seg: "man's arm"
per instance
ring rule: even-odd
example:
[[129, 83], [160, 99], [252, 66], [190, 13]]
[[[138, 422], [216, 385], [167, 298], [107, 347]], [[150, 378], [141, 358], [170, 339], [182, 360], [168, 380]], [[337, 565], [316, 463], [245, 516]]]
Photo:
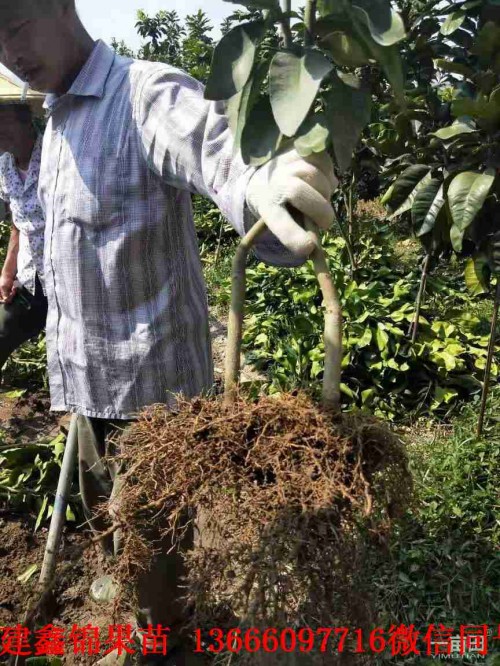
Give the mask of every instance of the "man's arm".
[[12, 224], [7, 254], [0, 277], [0, 301], [5, 304], [10, 303], [16, 292], [15, 279], [17, 275], [17, 263], [19, 248], [19, 230]]
[[[145, 157], [151, 169], [170, 185], [202, 194], [212, 199], [230, 221], [240, 235], [244, 234], [262, 213], [264, 209], [273, 211], [272, 219], [265, 222], [276, 222], [273, 234], [265, 234], [256, 245], [256, 251], [260, 258], [270, 263], [289, 266], [302, 264], [305, 258], [295, 254], [296, 243], [289, 243], [291, 239], [300, 237], [302, 242], [305, 235], [287, 212], [287, 204], [294, 205], [301, 197], [295, 198], [296, 187], [289, 197], [288, 187], [279, 187], [281, 197], [274, 207], [254, 206], [251, 213], [247, 205], [249, 183], [257, 172], [260, 178], [255, 182], [263, 200], [274, 195], [273, 185], [270, 180], [272, 173], [266, 169], [259, 170], [244, 164], [240, 155], [234, 153], [233, 139], [223, 103], [204, 100], [203, 86], [185, 73], [167, 66], [159, 66], [145, 76], [138, 90], [134, 111], [141, 136]], [[297, 174], [312, 183], [310, 169], [318, 170], [299, 158], [298, 168], [289, 174], [293, 180], [292, 184], [299, 182], [299, 188], [306, 187], [306, 200], [318, 195], [324, 208], [331, 210], [331, 218], [326, 225], [320, 219], [320, 226], [326, 227], [333, 222], [333, 212], [329, 203], [313, 188], [305, 184]], [[331, 194], [334, 188], [327, 184], [325, 188]], [[260, 205], [259, 196], [252, 199]]]

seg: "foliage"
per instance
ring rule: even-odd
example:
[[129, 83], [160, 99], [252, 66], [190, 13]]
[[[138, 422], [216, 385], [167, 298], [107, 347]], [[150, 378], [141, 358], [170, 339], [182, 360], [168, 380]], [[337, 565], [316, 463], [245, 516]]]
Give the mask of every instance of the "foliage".
[[[56, 490], [65, 444], [65, 435], [61, 433], [51, 441], [41, 440], [31, 444], [23, 444], [19, 446], [4, 444], [0, 444], [0, 497], [3, 501], [7, 501], [11, 510], [20, 510], [30, 512], [34, 512], [37, 517], [35, 531], [39, 528], [42, 523], [52, 515]], [[76, 521], [75, 515], [80, 511], [77, 497], [73, 497], [68, 507], [66, 517], [70, 521]]]
[[[385, 623], [425, 625], [442, 622], [449, 626], [464, 624], [490, 623], [497, 626], [500, 607], [498, 596], [500, 573], [498, 506], [500, 432], [499, 423], [491, 419], [484, 439], [477, 440], [475, 433], [477, 417], [475, 405], [466, 406], [452, 429], [446, 428], [433, 432], [417, 431], [409, 451], [417, 497], [414, 509], [406, 516], [401, 528], [397, 529], [389, 546], [390, 556], [378, 557], [368, 565], [371, 585]], [[492, 395], [492, 412], [497, 413], [500, 407], [500, 393], [496, 389]]]
[[397, 176], [384, 199], [394, 217], [410, 212], [414, 230], [428, 252], [436, 257], [445, 252], [474, 253], [474, 261], [480, 266], [469, 269], [469, 275], [475, 273], [476, 277], [471, 286], [475, 294], [486, 291], [489, 274], [485, 253], [489, 235], [500, 228], [498, 197], [500, 192], [498, 139], [500, 135], [500, 17], [489, 0], [473, 2], [453, 3], [431, 3], [432, 7], [410, 12], [410, 44], [406, 51], [406, 61], [411, 74], [410, 83], [406, 89], [407, 107], [401, 114], [390, 104], [382, 108], [379, 123], [371, 126], [372, 134], [367, 143], [382, 155], [390, 159], [386, 164], [386, 176]]
[[[194, 14], [187, 15], [183, 24], [179, 16], [175, 10], [170, 11], [160, 10], [156, 15], [150, 16], [140, 9], [137, 15], [136, 28], [139, 34], [145, 41], [137, 54], [137, 58], [153, 61], [163, 62], [182, 69], [195, 78], [203, 82], [207, 80], [211, 60], [213, 53], [213, 41], [209, 34], [212, 29], [210, 21], [204, 12], [200, 10]], [[129, 50], [124, 44], [114, 41], [113, 45], [115, 49], [125, 55], [130, 55]]]
[[[215, 49], [211, 73], [207, 86], [206, 98], [225, 101], [235, 137], [236, 150], [240, 149], [246, 164], [259, 165], [272, 158], [277, 151], [295, 145], [301, 155], [306, 156], [332, 147], [340, 171], [344, 171], [350, 166], [352, 154], [357, 145], [364, 126], [370, 118], [371, 103], [369, 82], [363, 70], [359, 76], [346, 72], [346, 68], [354, 70], [365, 64], [370, 69], [378, 62], [399, 98], [403, 89], [403, 74], [397, 45], [405, 36], [404, 26], [400, 16], [391, 7], [389, 0], [380, 0], [374, 5], [363, 0], [351, 0], [341, 3], [324, 0], [318, 4], [320, 20], [304, 19], [296, 12], [283, 12], [277, 0], [250, 0], [240, 3], [254, 12], [252, 20], [237, 25], [228, 30], [230, 23], [224, 26], [224, 36]], [[284, 44], [269, 49], [265, 42], [266, 32], [274, 30], [278, 24], [284, 37]]]
[[[381, 226], [378, 231], [360, 237], [360, 264], [352, 280], [345, 280], [349, 263], [344, 240], [330, 238], [325, 244], [331, 269], [340, 295], [345, 323], [344, 329], [343, 392], [345, 402], [396, 420], [406, 419], [421, 413], [445, 414], [460, 400], [468, 399], [480, 390], [480, 380], [485, 364], [488, 340], [488, 320], [470, 312], [470, 297], [461, 287], [456, 277], [436, 276], [429, 279], [430, 298], [424, 307], [421, 339], [412, 347], [406, 334], [413, 317], [417, 265], [410, 273], [402, 269], [394, 250], [394, 240], [388, 228]], [[317, 387], [323, 368], [323, 312], [315, 275], [309, 263], [292, 271], [255, 263], [248, 269], [247, 316], [244, 332], [244, 344], [249, 360], [259, 369], [267, 371], [272, 392], [299, 386]], [[230, 294], [227, 281], [225, 299]], [[499, 372], [494, 363], [493, 373]]]

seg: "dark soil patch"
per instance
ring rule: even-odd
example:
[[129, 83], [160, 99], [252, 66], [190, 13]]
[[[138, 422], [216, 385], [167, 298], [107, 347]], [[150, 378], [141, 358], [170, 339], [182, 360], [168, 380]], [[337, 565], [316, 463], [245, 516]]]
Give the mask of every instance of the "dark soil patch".
[[61, 426], [66, 427], [69, 421], [69, 416], [50, 411], [50, 400], [48, 392], [43, 389], [32, 393], [28, 392], [18, 398], [9, 397], [9, 390], [5, 389], [0, 395], [0, 423], [3, 433], [5, 443], [19, 445], [23, 443], [30, 443], [43, 437], [56, 436]]
[[[115, 623], [125, 623], [125, 619], [113, 618], [113, 604], [100, 604], [92, 600], [88, 592], [94, 579], [110, 570], [110, 565], [98, 547], [81, 548], [88, 542], [88, 535], [83, 531], [75, 531], [65, 530], [61, 550], [54, 593], [46, 605], [44, 615], [37, 620], [37, 628], [50, 623], [69, 632], [74, 624], [83, 627], [90, 625], [99, 627], [102, 640], [106, 640], [108, 635], [108, 625]], [[34, 591], [40, 573], [47, 536], [46, 528], [34, 534], [32, 521], [12, 519], [4, 516], [0, 521], [0, 626], [9, 627], [22, 624], [30, 598]], [[99, 657], [87, 655], [73, 655], [71, 645], [67, 643], [69, 653], [64, 658], [64, 664], [70, 666], [74, 664], [94, 664]], [[34, 564], [38, 564], [38, 569], [28, 582], [23, 584], [16, 579]]]

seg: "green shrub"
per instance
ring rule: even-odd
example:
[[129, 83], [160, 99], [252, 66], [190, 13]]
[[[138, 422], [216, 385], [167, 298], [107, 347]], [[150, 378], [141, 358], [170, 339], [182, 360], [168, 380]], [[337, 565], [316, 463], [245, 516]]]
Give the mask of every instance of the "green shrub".
[[[388, 229], [380, 223], [379, 230], [358, 240], [358, 268], [351, 279], [347, 252], [343, 239], [325, 239], [325, 245], [334, 279], [340, 294], [344, 318], [343, 390], [345, 402], [390, 418], [399, 419], [430, 412], [445, 413], [462, 399], [467, 399], [480, 390], [488, 343], [488, 323], [484, 316], [473, 315], [474, 303], [458, 278], [447, 276], [431, 276], [428, 281], [426, 302], [423, 306], [420, 333], [416, 344], [412, 346], [407, 335], [414, 313], [420, 273], [418, 264], [409, 272], [399, 263], [394, 251], [394, 241]], [[322, 340], [323, 320], [321, 298], [312, 266], [308, 263], [297, 269], [276, 268], [253, 263], [248, 270], [247, 315], [243, 343], [249, 359], [258, 369], [267, 371], [273, 392], [301, 387], [318, 387], [323, 370], [324, 349]], [[228, 297], [229, 285], [227, 280], [223, 299]]]

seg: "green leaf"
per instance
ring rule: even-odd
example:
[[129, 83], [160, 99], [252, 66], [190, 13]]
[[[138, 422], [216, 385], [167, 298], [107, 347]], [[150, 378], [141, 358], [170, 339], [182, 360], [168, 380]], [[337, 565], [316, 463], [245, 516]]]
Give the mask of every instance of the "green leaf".
[[384, 351], [387, 348], [389, 340], [389, 336], [385, 330], [383, 329], [381, 324], [379, 323], [376, 330], [376, 337], [377, 345], [380, 351]]
[[488, 292], [489, 284], [489, 279], [491, 275], [488, 259], [485, 255], [479, 255], [473, 258], [470, 258], [467, 262], [464, 275], [466, 285], [472, 296], [477, 296]]
[[329, 34], [321, 40], [321, 46], [330, 51], [335, 62], [342, 67], [350, 67], [354, 68], [363, 66], [369, 62], [369, 58], [363, 48], [353, 36], [341, 31], [336, 31]]
[[340, 386], [341, 393], [343, 393], [352, 399], [356, 398], [354, 393], [345, 383], [341, 383]]
[[351, 166], [353, 152], [360, 139], [363, 130], [370, 120], [371, 112], [371, 94], [361, 86], [360, 80], [351, 75], [339, 75], [334, 80], [326, 98], [326, 107], [325, 111], [331, 134], [336, 160], [341, 172], [345, 171]]
[[1, 394], [2, 397], [10, 400], [11, 399], [17, 399], [21, 397], [26, 393], [26, 389], [18, 389], [20, 390], [15, 390], [6, 392]]
[[281, 138], [281, 134], [277, 125], [274, 119], [269, 99], [268, 97], [264, 97], [252, 108], [242, 133], [241, 142], [242, 156], [245, 163], [254, 166], [258, 166], [263, 164], [273, 157], [279, 146]]
[[456, 137], [462, 134], [477, 132], [474, 128], [464, 122], [460, 121], [455, 121], [452, 125], [441, 129], [431, 133], [430, 134], [444, 141], [447, 141]]
[[404, 24], [400, 15], [392, 9], [389, 0], [353, 0], [352, 5], [353, 12], [360, 20], [366, 24], [374, 41], [384, 47], [391, 46], [403, 40], [406, 36]]
[[463, 76], [468, 79], [473, 80], [475, 74], [473, 70], [464, 64], [444, 59], [436, 59], [434, 62], [436, 67], [442, 70], [453, 74], [457, 74]]
[[405, 104], [404, 91], [404, 84], [405, 80], [400, 52], [399, 48], [395, 45], [384, 47], [377, 43], [371, 35], [368, 29], [361, 20], [354, 20], [353, 24], [353, 28], [355, 36], [372, 58], [377, 61], [384, 71], [387, 78], [393, 89], [398, 102], [403, 105]]
[[254, 63], [257, 46], [265, 35], [266, 27], [263, 21], [239, 24], [223, 37], [215, 49], [212, 62], [210, 76], [205, 89], [205, 98], [211, 100], [225, 100], [240, 92], [249, 79]]
[[479, 57], [480, 64], [484, 66], [490, 66], [494, 56], [500, 49], [500, 27], [493, 22], [487, 22], [481, 29], [471, 50], [471, 52]]
[[44, 518], [48, 502], [48, 496], [45, 496], [42, 503], [41, 507], [39, 511], [35, 525], [34, 531], [36, 532], [40, 526]]
[[332, 70], [332, 64], [320, 51], [308, 50], [301, 56], [288, 52], [278, 52], [274, 57], [271, 63], [269, 85], [271, 105], [275, 120], [282, 133], [286, 136], [293, 136], [297, 131], [307, 115], [316, 97], [323, 79]]
[[484, 173], [480, 173], [469, 171], [461, 173], [454, 177], [449, 186], [448, 191], [448, 199], [450, 210], [454, 225], [459, 231], [464, 232], [474, 219], [482, 207], [493, 185], [495, 178], [495, 174], [493, 170], [489, 170]]
[[294, 145], [296, 150], [302, 157], [306, 157], [314, 153], [319, 153], [325, 151], [329, 143], [330, 139], [329, 131], [326, 125], [326, 120], [323, 114], [315, 114], [309, 117], [301, 127], [297, 138]]
[[458, 392], [454, 389], [446, 387], [437, 386], [435, 390], [434, 399], [431, 409], [433, 411], [437, 409], [444, 404], [449, 404], [450, 402], [458, 397]]
[[23, 584], [26, 584], [38, 570], [38, 564], [33, 564], [25, 570], [25, 572], [17, 577], [16, 580]]
[[383, 196], [381, 200], [381, 204], [385, 206], [387, 204], [388, 204], [392, 197], [395, 189], [395, 183], [393, 183], [387, 190]]
[[372, 341], [373, 337], [373, 333], [371, 329], [372, 328], [367, 327], [364, 332], [360, 339], [359, 338], [358, 347], [361, 349], [366, 347], [370, 345]]
[[434, 226], [437, 217], [445, 201], [444, 197], [442, 180], [433, 178], [417, 192], [411, 209], [412, 223], [417, 237], [430, 232]]
[[229, 125], [234, 137], [234, 153], [240, 152], [242, 134], [250, 112], [259, 98], [262, 86], [268, 72], [268, 64], [262, 61], [255, 69], [254, 73], [247, 82], [241, 92], [231, 98], [227, 103], [227, 114], [229, 118]]
[[456, 226], [452, 226], [450, 230], [450, 238], [452, 245], [453, 249], [457, 252], [461, 252], [463, 243], [463, 239], [465, 234], [465, 230], [461, 230]]
[[465, 12], [460, 11], [456, 11], [449, 15], [441, 27], [440, 31], [442, 35], [446, 36], [450, 35], [460, 28], [464, 21], [466, 17]]
[[419, 164], [412, 165], [404, 170], [394, 183], [394, 188], [389, 203], [391, 211], [394, 211], [391, 217], [395, 217], [411, 209], [414, 199], [419, 188], [426, 184], [431, 178], [430, 171], [430, 167], [426, 165]]
[[493, 90], [490, 97], [480, 95], [475, 99], [463, 98], [453, 101], [452, 106], [452, 113], [456, 116], [469, 116], [494, 122], [500, 120], [500, 101], [496, 95], [496, 90]]

